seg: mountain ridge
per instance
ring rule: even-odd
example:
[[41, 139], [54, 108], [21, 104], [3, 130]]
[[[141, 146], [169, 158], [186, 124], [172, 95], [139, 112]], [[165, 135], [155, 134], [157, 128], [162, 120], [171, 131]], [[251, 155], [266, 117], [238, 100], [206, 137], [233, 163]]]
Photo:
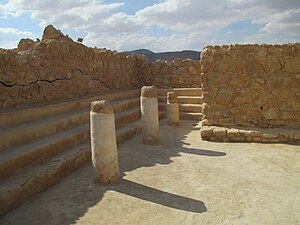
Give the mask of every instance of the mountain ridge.
[[199, 60], [200, 58], [200, 52], [192, 50], [173, 51], [163, 52], [156, 53], [150, 50], [146, 49], [138, 49], [136, 50], [130, 51], [126, 51], [123, 53], [132, 54], [142, 54], [146, 56], [150, 61], [162, 60], [171, 61], [175, 59], [184, 59]]

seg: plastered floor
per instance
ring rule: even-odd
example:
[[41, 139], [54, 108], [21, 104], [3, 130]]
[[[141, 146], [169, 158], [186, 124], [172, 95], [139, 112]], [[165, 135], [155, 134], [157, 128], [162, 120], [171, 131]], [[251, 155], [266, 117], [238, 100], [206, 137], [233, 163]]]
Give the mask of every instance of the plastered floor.
[[0, 219], [0, 225], [54, 225], [81, 224], [114, 225], [136, 224], [167, 225], [171, 224], [190, 225], [199, 224], [208, 225], [212, 224], [262, 225], [300, 225], [300, 146], [283, 144], [225, 143], [216, 143], [201, 141], [199, 135], [199, 126], [190, 121], [181, 121], [180, 127], [173, 128], [166, 126], [166, 121], [162, 121], [160, 125], [160, 146], [144, 146], [139, 135], [118, 147], [121, 175], [119, 184], [107, 187], [97, 186], [93, 183], [93, 167], [89, 164], [81, 168], [57, 184], [26, 202]]

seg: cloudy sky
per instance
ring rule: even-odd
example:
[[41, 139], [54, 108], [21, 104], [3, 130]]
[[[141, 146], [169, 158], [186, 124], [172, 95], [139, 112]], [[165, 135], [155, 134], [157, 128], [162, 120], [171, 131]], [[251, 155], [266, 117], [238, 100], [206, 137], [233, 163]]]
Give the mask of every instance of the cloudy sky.
[[84, 45], [102, 47], [120, 51], [131, 50], [142, 48], [146, 48], [156, 52], [189, 49], [200, 50], [206, 45], [218, 45], [236, 43], [275, 43], [300, 42], [300, 0], [50, 0], [0, 0], [0, 48], [15, 48], [20, 38], [37, 38], [42, 36], [43, 29], [46, 25], [51, 24], [60, 29], [63, 33], [67, 34], [75, 40], [79, 37], [84, 37]]

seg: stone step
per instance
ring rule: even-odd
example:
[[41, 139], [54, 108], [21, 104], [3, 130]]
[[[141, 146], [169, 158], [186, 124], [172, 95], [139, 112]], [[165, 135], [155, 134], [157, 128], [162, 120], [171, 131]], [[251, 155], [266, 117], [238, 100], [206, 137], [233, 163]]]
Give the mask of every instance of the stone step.
[[128, 109], [130, 109], [134, 107], [140, 107], [140, 98], [138, 97], [132, 97], [134, 98], [126, 99], [122, 99], [109, 102], [112, 104], [114, 111], [114, 113], [116, 113], [124, 111]]
[[203, 117], [202, 113], [198, 113], [184, 112], [180, 112], [179, 115], [180, 120], [189, 120], [198, 121], [202, 120], [202, 115]]
[[[203, 102], [203, 97], [197, 96], [177, 96], [178, 102], [180, 104], [202, 104]], [[165, 96], [158, 96], [158, 103], [167, 103], [167, 97]]]
[[103, 94], [99, 94], [91, 96], [79, 98], [72, 99], [67, 101], [59, 102], [55, 102], [50, 104], [36, 105], [30, 107], [6, 110], [0, 110], [0, 128], [8, 127], [13, 126], [17, 124], [21, 124], [46, 118], [60, 114], [62, 114], [73, 111], [83, 108], [90, 108], [90, 102], [97, 100], [106, 100], [113, 101], [119, 99], [125, 99], [130, 98], [139, 97], [140, 93], [140, 89], [133, 89], [135, 90], [117, 91]]
[[33, 166], [28, 167], [23, 169], [23, 170], [7, 179], [0, 182], [0, 215], [7, 212], [16, 206], [20, 204], [33, 195], [53, 185], [66, 176], [80, 167], [86, 163], [91, 160], [91, 155], [90, 148], [88, 142], [85, 143], [67, 151], [65, 151], [47, 160]]
[[[200, 104], [179, 104], [179, 110], [180, 112], [195, 113], [202, 113], [202, 105]], [[167, 109], [167, 104], [165, 103], [159, 103], [158, 106], [159, 111], [166, 111]]]
[[10, 149], [9, 151], [2, 152], [0, 155], [0, 180], [4, 179], [21, 169], [27, 166], [41, 161], [61, 152], [65, 151], [70, 148], [86, 141], [90, 138], [89, 128], [89, 124], [84, 124], [78, 127], [60, 132], [55, 134], [18, 147]]
[[115, 116], [115, 124], [116, 128], [118, 128], [124, 126], [128, 123], [130, 123], [137, 120], [141, 118], [141, 114], [140, 107], [136, 107], [119, 113], [116, 113]]
[[[64, 148], [69, 148], [43, 161], [39, 160], [38, 163], [32, 164], [20, 170], [12, 176], [7, 179], [0, 181], [0, 215], [4, 214], [23, 202], [30, 197], [39, 192], [55, 184], [72, 172], [91, 160], [90, 142], [89, 139], [84, 142], [74, 147], [72, 146], [64, 146]], [[116, 139], [118, 145], [137, 134], [141, 133], [142, 129], [142, 124], [140, 119], [120, 128], [116, 129]], [[159, 118], [161, 119], [165, 117], [165, 112], [159, 112]], [[85, 131], [85, 126], [81, 128]], [[89, 134], [89, 129], [86, 133]]]
[[[134, 122], [130, 123], [127, 125], [123, 127], [116, 130], [117, 139], [117, 143], [121, 143], [130, 138], [142, 132], [142, 123], [141, 119], [139, 119]], [[166, 113], [161, 111], [159, 111], [159, 120], [161, 120], [165, 118], [166, 117]]]
[[197, 96], [178, 96], [177, 99], [178, 99], [178, 103], [181, 104], [202, 104], [203, 102], [203, 97]]
[[[54, 135], [45, 137], [29, 143], [5, 151], [0, 154], [0, 180], [10, 175], [16, 171], [28, 165], [39, 161], [49, 157], [60, 152], [65, 148], [72, 146], [84, 141], [89, 138], [89, 115], [86, 115], [87, 119], [86, 123], [80, 126], [60, 132], [54, 134]], [[140, 108], [136, 107], [129, 110], [123, 111], [115, 114], [115, 118], [116, 128], [124, 126], [127, 124], [137, 120], [141, 117]]]
[[140, 133], [141, 133], [142, 129], [142, 123], [140, 119], [131, 123], [116, 130], [117, 142], [119, 144], [136, 135]]
[[202, 113], [202, 105], [200, 104], [179, 104], [179, 111], [182, 112], [189, 112]]
[[173, 91], [179, 96], [202, 96], [202, 88], [174, 88], [170, 89], [159, 89], [157, 90], [158, 96], [167, 96], [167, 92]]
[[88, 122], [89, 120], [89, 112], [85, 109], [79, 109], [79, 110], [63, 114], [32, 122], [4, 129], [1, 129], [0, 134], [0, 151], [7, 150], [10, 148], [18, 146], [40, 138], [54, 134], [63, 130], [75, 127]]
[[[36, 139], [51, 135], [60, 131], [81, 125], [81, 124], [89, 122], [89, 108], [83, 108], [75, 111], [53, 116], [48, 118], [35, 121], [6, 128], [0, 129], [0, 151], [1, 151], [32, 141]], [[139, 98], [136, 97], [131, 99], [124, 99], [113, 101], [111, 103], [117, 116], [120, 111], [126, 110], [135, 106], [139, 106]], [[119, 119], [115, 121], [118, 123]]]
[[202, 89], [200, 88], [175, 88], [173, 89], [174, 91], [177, 95], [178, 96], [202, 96]]

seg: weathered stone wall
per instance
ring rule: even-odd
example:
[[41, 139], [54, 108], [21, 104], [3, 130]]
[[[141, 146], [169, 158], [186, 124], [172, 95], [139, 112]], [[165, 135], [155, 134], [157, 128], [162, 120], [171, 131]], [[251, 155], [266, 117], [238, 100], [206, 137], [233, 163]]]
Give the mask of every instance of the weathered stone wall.
[[137, 56], [126, 56], [125, 54], [113, 52], [108, 50], [89, 48], [80, 43], [74, 42], [69, 38], [51, 26], [49, 26], [45, 29], [42, 41], [35, 41], [28, 39], [22, 39], [19, 44], [17, 49], [9, 50], [0, 49], [0, 108], [9, 108], [38, 103], [42, 103], [86, 95], [108, 90], [121, 89], [141, 86], [137, 75], [136, 62]]
[[295, 44], [281, 45], [241, 45], [217, 46], [209, 46], [204, 49], [201, 55], [202, 82], [204, 103], [203, 109], [204, 115], [203, 125], [210, 126], [214, 125], [219, 126], [228, 126], [233, 125], [250, 127], [273, 128], [300, 128], [300, 43]]
[[154, 85], [159, 88], [165, 88], [188, 87], [201, 87], [201, 70], [200, 61], [188, 60], [179, 60], [177, 59], [170, 62], [159, 60], [155, 62], [148, 61], [144, 56], [140, 56], [137, 64], [139, 77], [140, 77], [140, 82], [145, 85]]
[[154, 85], [160, 88], [187, 87], [201, 87], [201, 82], [200, 61], [184, 60], [175, 60], [170, 63], [163, 61], [151, 62], [141, 55], [128, 55], [103, 49], [89, 48], [80, 43], [74, 41], [50, 25], [45, 28], [42, 40], [34, 41], [30, 39], [23, 39], [18, 43], [18, 48], [10, 50], [0, 49], [0, 108], [10, 108], [24, 106], [39, 103], [45, 103], [57, 100], [68, 99], [74, 97], [78, 97], [110, 90], [131, 88], [135, 87], [139, 88], [144, 85]]

